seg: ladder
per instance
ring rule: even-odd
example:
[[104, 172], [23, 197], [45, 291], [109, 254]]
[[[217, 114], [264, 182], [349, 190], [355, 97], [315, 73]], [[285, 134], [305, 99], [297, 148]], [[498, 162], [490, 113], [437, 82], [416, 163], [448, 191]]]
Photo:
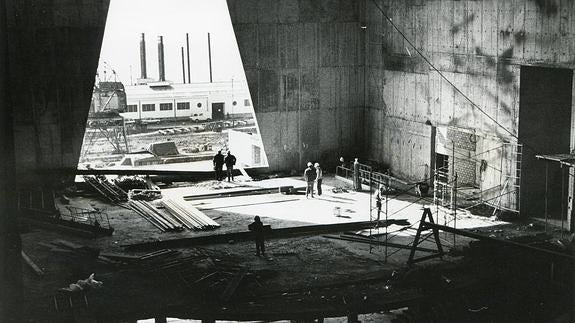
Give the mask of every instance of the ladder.
[[507, 186], [507, 191], [502, 190], [502, 194], [507, 194], [510, 203], [505, 209], [518, 213], [520, 212], [520, 193], [522, 165], [523, 145], [514, 143], [506, 143], [502, 146], [509, 152], [507, 171], [504, 176], [504, 182]]

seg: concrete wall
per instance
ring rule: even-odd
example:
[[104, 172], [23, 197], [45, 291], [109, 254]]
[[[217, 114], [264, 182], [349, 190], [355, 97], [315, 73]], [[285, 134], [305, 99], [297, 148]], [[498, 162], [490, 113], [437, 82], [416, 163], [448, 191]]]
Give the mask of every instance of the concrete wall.
[[9, 0], [7, 4], [8, 70], [6, 75], [2, 75], [10, 85], [9, 103], [13, 112], [16, 171], [20, 176], [22, 184], [36, 186], [41, 181], [34, 172], [44, 168], [75, 168], [77, 164], [87, 117], [108, 7], [108, 1], [90, 0], [68, 1], [23, 1]]
[[[458, 156], [463, 159], [484, 159], [489, 167], [483, 172], [477, 172], [478, 185], [483, 189], [493, 188], [501, 182], [500, 178], [515, 172], [514, 162], [507, 160], [505, 149], [497, 149], [505, 141], [518, 142], [514, 135], [518, 135], [520, 65], [531, 65], [575, 68], [575, 2], [555, 0], [473, 1], [440, 0], [430, 1], [376, 0], [367, 2], [368, 24], [367, 32], [368, 90], [366, 135], [368, 139], [370, 157], [388, 163], [394, 174], [411, 179], [423, 178], [424, 164], [430, 164], [431, 144], [427, 122], [437, 126], [455, 127], [474, 131], [477, 137], [475, 156]], [[474, 107], [425, 62], [391, 25], [380, 12], [376, 5], [380, 6], [399, 28], [429, 59], [445, 76], [498, 123], [513, 134], [508, 133]]]
[[36, 172], [44, 168], [76, 168], [87, 117], [108, 6], [108, 0], [63, 0], [59, 1], [41, 0], [33, 1], [11, 0], [0, 0], [0, 313], [0, 322], [21, 322], [19, 309], [23, 297], [20, 256], [21, 245], [15, 211], [16, 192], [18, 188], [50, 186], [58, 179], [51, 176], [41, 176]]
[[255, 110], [271, 170], [286, 169], [302, 170], [308, 160], [319, 160], [324, 165], [335, 165], [341, 155], [347, 156], [361, 153], [363, 149], [364, 79], [364, 30], [361, 26], [365, 1], [342, 0], [227, 0]]

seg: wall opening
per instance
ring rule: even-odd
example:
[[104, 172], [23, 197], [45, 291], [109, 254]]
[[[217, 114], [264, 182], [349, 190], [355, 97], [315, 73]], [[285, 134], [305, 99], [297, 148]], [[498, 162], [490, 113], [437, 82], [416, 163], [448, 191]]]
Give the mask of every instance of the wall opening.
[[177, 0], [167, 3], [156, 0], [138, 1], [137, 5], [128, 0], [111, 0], [88, 120], [78, 167], [100, 169], [127, 169], [193, 171], [209, 171], [213, 169], [212, 159], [220, 149], [224, 153], [229, 150], [237, 157], [237, 167], [268, 167], [264, 149], [227, 5], [225, 0]]
[[[524, 145], [521, 169], [521, 188], [520, 203], [522, 215], [530, 217], [544, 217], [545, 213], [546, 175], [545, 162], [537, 159], [536, 154], [557, 154], [570, 152], [572, 87], [573, 71], [568, 69], [521, 66], [520, 87], [519, 140]], [[558, 219], [566, 213], [568, 172], [563, 172], [557, 164], [550, 163], [547, 187], [548, 205], [548, 213], [550, 217]]]

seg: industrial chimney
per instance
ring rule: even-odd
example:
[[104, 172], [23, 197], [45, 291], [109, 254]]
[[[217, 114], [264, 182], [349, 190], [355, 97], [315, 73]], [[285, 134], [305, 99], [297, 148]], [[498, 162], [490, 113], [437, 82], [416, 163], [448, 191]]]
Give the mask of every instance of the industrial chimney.
[[146, 65], [146, 58], [145, 39], [145, 34], [143, 33], [141, 34], [140, 47], [140, 54], [141, 74], [141, 79], [145, 79], [147, 78]]
[[209, 65], [209, 70], [210, 82], [211, 84], [213, 80], [212, 77], [212, 63], [211, 46], [211, 42], [210, 33], [208, 33], [208, 47]]
[[162, 36], [158, 36], [158, 52], [159, 72], [159, 81], [163, 82], [164, 80], [165, 82], [165, 75], [164, 56], [163, 38]]

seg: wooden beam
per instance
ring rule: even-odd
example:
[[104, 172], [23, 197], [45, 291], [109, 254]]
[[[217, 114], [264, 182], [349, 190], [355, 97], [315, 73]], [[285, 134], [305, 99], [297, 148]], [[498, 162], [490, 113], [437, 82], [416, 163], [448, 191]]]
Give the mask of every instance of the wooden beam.
[[22, 250], [21, 253], [22, 258], [24, 259], [26, 263], [38, 276], [42, 276], [45, 274], [43, 270]]

